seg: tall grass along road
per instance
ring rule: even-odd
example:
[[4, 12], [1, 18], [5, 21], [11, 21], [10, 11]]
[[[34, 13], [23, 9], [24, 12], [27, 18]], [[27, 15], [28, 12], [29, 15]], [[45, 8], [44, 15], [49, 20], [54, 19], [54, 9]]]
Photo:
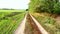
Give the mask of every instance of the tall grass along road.
[[24, 19], [25, 12], [19, 13], [21, 12], [0, 12], [0, 34], [13, 34], [17, 27], [20, 23], [22, 19], [23, 17]]

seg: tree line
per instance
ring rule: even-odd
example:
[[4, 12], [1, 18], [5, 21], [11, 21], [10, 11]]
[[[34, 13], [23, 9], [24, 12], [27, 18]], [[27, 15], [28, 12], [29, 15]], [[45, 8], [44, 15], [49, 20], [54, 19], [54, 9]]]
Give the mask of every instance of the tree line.
[[37, 12], [41, 13], [39, 12], [46, 12], [54, 14], [60, 14], [60, 4], [59, 0], [30, 0], [31, 2], [29, 4], [29, 11]]

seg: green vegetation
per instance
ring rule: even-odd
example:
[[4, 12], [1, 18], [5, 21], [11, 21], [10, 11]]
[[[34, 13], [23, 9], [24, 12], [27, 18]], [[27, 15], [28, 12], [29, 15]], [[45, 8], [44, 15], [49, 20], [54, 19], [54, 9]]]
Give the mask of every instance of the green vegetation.
[[[60, 15], [60, 3], [59, 0], [31, 0], [31, 2], [29, 3], [29, 10], [31, 14], [40, 22], [40, 24], [42, 24], [43, 26], [50, 34], [60, 34], [60, 23], [56, 23], [56, 21], [54, 15], [57, 17], [56, 15], [58, 15], [59, 14]], [[44, 13], [50, 14], [48, 16], [44, 15]], [[51, 15], [53, 15], [54, 19], [53, 18], [51, 18]], [[39, 14], [33, 15], [33, 14], [35, 14], [35, 13], [39, 13]], [[42, 16], [40, 16], [41, 14], [40, 13], [42, 13], [43, 15]], [[37, 16], [36, 15], [37, 15]], [[43, 15], [44, 15], [44, 16]]]
[[59, 8], [60, 6], [59, 7], [60, 3], [60, 2], [57, 2], [60, 0], [31, 0], [31, 1], [29, 5], [29, 11], [37, 12], [41, 13], [39, 12], [46, 12], [51, 13], [60, 14]]
[[[22, 11], [23, 10], [0, 10], [0, 34], [13, 34], [16, 29], [21, 22], [22, 19], [24, 18], [25, 14], [24, 10]], [[15, 11], [16, 11], [17, 11], [16, 13]], [[19, 13], [18, 11], [20, 11]], [[8, 12], [5, 12], [6, 11]], [[12, 12], [9, 12], [10, 11]]]
[[60, 34], [60, 23], [56, 23], [55, 20], [49, 17], [41, 17], [32, 15], [38, 20], [38, 23], [39, 21], [41, 25], [51, 34]]
[[24, 12], [26, 10], [17, 10], [19, 9], [13, 10], [2, 10], [1, 8], [0, 12]]
[[54, 13], [56, 14], [60, 14], [60, 2], [58, 2], [58, 3], [54, 5]]
[[0, 12], [0, 18], [2, 18], [7, 15], [11, 14], [13, 12], [2, 12], [4, 13]]

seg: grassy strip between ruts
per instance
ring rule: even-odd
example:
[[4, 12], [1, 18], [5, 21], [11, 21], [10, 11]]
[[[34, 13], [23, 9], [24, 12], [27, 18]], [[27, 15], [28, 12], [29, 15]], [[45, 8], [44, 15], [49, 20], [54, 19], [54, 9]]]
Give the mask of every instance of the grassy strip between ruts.
[[25, 13], [23, 13], [10, 17], [7, 18], [9, 19], [1, 20], [0, 23], [0, 34], [13, 34], [16, 28], [17, 28], [21, 21], [24, 17]]
[[51, 19], [53, 18], [48, 17], [44, 16], [46, 17], [39, 16], [35, 16], [37, 15], [32, 14], [38, 21], [38, 23], [39, 21], [41, 25], [49, 32], [51, 33], [49, 34], [60, 34], [60, 23], [56, 23], [55, 20]]

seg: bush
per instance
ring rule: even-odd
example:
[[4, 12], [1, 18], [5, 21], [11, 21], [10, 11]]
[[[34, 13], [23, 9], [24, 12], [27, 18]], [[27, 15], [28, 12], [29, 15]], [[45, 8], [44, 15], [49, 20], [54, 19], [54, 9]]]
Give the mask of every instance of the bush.
[[54, 5], [54, 13], [56, 14], [60, 14], [60, 2], [58, 2], [58, 3]]
[[40, 4], [37, 8], [36, 6], [35, 11], [40, 12], [44, 12], [48, 11], [48, 8], [46, 4], [44, 3], [42, 4]]

